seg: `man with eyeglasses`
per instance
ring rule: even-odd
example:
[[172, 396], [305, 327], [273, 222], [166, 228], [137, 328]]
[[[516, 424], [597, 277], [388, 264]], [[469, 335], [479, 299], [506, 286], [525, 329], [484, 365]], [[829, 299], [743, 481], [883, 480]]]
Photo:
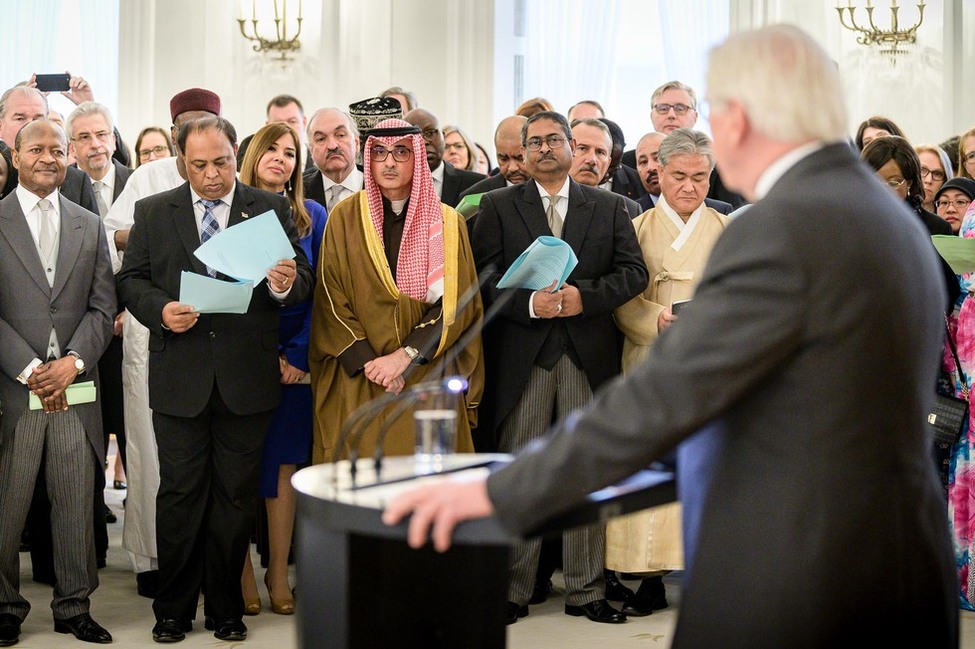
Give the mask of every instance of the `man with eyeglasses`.
[[436, 191], [442, 203], [453, 207], [457, 205], [463, 192], [476, 183], [486, 178], [483, 174], [465, 170], [457, 169], [443, 159], [445, 148], [445, 142], [438, 118], [427, 110], [417, 108], [404, 115], [404, 120], [420, 128], [425, 146], [426, 157], [432, 176]]
[[[620, 372], [621, 341], [611, 312], [647, 287], [647, 271], [624, 200], [620, 195], [577, 183], [570, 177], [575, 143], [566, 117], [554, 112], [540, 112], [528, 118], [522, 128], [522, 151], [530, 182], [488, 193], [482, 198], [472, 243], [479, 270], [494, 267], [481, 289], [487, 307], [499, 298], [498, 281], [514, 260], [540, 236], [561, 237], [575, 252], [579, 263], [561, 288], [555, 280], [544, 290], [518, 289], [495, 321], [484, 330], [488, 383], [480, 424], [502, 452], [515, 452], [542, 436], [553, 421], [590, 402], [594, 391]], [[605, 534], [602, 525], [592, 525], [563, 533], [563, 559], [566, 590], [565, 613], [604, 623], [622, 623], [627, 618], [606, 602], [603, 566]], [[528, 614], [528, 603], [533, 594], [541, 539], [533, 539], [514, 547], [506, 622], [511, 624]], [[604, 137], [603, 147], [608, 149], [611, 139]]]
[[[86, 173], [94, 193], [99, 216], [104, 219], [113, 203], [123, 190], [132, 171], [113, 158], [116, 147], [116, 141], [113, 120], [108, 108], [91, 100], [78, 105], [65, 119], [65, 128], [69, 142], [69, 151], [74, 155], [75, 165]], [[112, 337], [108, 348], [99, 360], [98, 364], [101, 381], [99, 400], [101, 406], [106, 449], [111, 435], [115, 434], [120, 454], [125, 452], [125, 439], [122, 375], [123, 347], [121, 339], [124, 315], [120, 312], [115, 319]], [[116, 522], [117, 518], [105, 504], [103, 491], [105, 486], [104, 472], [97, 472], [95, 486], [96, 508], [108, 522]], [[96, 522], [96, 557], [103, 567], [107, 559], [108, 537], [103, 523]]]
[[[478, 281], [463, 218], [437, 198], [425, 156], [420, 129], [400, 119], [385, 119], [371, 129], [364, 150], [365, 188], [333, 209], [324, 236], [319, 279], [315, 289], [309, 355], [315, 399], [314, 462], [330, 461], [343, 421], [354, 408], [388, 392], [393, 394], [425, 379], [432, 368], [440, 369], [435, 361], [482, 315], [480, 298], [458, 312], [458, 299]], [[465, 406], [457, 426], [457, 451], [472, 452], [471, 430], [483, 385], [483, 365], [479, 338], [443, 372], [468, 378], [469, 388], [463, 396]], [[387, 455], [405, 455], [414, 453], [413, 421], [408, 417], [397, 420], [385, 436], [383, 448]], [[360, 451], [367, 455], [375, 446], [381, 419], [367, 427], [360, 442]]]

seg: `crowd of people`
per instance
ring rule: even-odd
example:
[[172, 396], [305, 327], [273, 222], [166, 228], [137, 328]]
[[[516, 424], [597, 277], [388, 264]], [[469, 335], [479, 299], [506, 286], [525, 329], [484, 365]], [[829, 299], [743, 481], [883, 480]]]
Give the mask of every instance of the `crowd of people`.
[[[705, 501], [720, 490], [723, 505], [746, 521], [777, 514], [750, 486], [752, 512], [732, 496], [731, 477], [710, 463], [716, 448], [747, 457], [776, 485], [775, 472], [748, 453], [792, 453], [745, 421], [751, 418], [821, 448], [812, 455], [846, 454], [844, 478], [856, 472], [864, 444], [890, 432], [905, 447], [921, 449], [911, 417], [934, 395], [935, 381], [921, 361], [895, 359], [847, 376], [848, 389], [893, 373], [910, 393], [918, 376], [932, 379], [901, 403], [865, 408], [849, 446], [821, 440], [822, 422], [796, 424], [770, 402], [738, 402], [755, 384], [807, 385], [806, 408], [828, 398], [822, 364], [836, 359], [833, 348], [816, 349], [851, 327], [851, 341], [895, 308], [913, 327], [889, 326], [891, 346], [930, 351], [928, 303], [941, 307], [961, 368], [945, 345], [938, 390], [964, 396], [975, 367], [975, 302], [969, 299], [972, 275], [955, 275], [932, 248], [914, 245], [920, 231], [975, 238], [975, 128], [937, 145], [915, 143], [888, 118], [871, 116], [850, 139], [842, 107], [832, 106], [819, 125], [789, 124], [770, 134], [743, 125], [766, 122], [727, 74], [709, 87], [715, 141], [696, 128], [700, 107], [696, 89], [674, 80], [653, 91], [646, 130], [632, 148], [597, 100], [583, 99], [562, 113], [541, 97], [528, 100], [497, 124], [493, 145], [498, 165], [460, 126], [445, 124], [401, 86], [352, 105], [306, 111], [294, 95], [270, 98], [266, 124], [242, 141], [214, 92], [190, 87], [170, 98], [171, 127], [146, 126], [130, 149], [82, 76], [72, 76], [66, 95], [77, 107], [58, 124], [32, 78], [0, 95], [0, 247], [0, 397], [4, 404], [0, 445], [0, 647], [16, 644], [31, 604], [20, 595], [20, 545], [30, 544], [34, 580], [52, 584], [55, 630], [88, 642], [111, 643], [112, 635], [91, 617], [90, 602], [107, 549], [104, 464], [110, 434], [117, 440], [127, 488], [122, 542], [133, 567], [135, 592], [153, 599], [153, 641], [179, 643], [192, 629], [202, 591], [205, 628], [224, 641], [246, 640], [245, 618], [263, 611], [250, 549], [257, 535], [272, 612], [290, 616], [297, 606], [289, 573], [296, 498], [290, 479], [298, 468], [349, 455], [341, 424], [362, 404], [443, 373], [465, 377], [468, 386], [457, 405], [457, 452], [530, 452], [483, 487], [479, 511], [490, 505], [516, 531], [552, 507], [546, 488], [524, 494], [524, 476], [580, 467], [579, 443], [607, 469], [571, 487], [586, 488], [638, 461], [617, 461], [646, 428], [668, 433], [630, 458], [676, 463], [682, 502], [565, 532], [559, 543], [527, 539], [513, 550], [505, 622], [511, 625], [552, 594], [552, 571], [564, 570], [566, 614], [612, 625], [668, 607], [662, 576], [674, 570], [724, 571], [713, 550], [721, 534], [697, 530]], [[275, 215], [294, 253], [270, 266], [243, 314], [203, 313], [179, 299], [184, 274], [230, 279], [192, 254], [215, 234], [268, 211]], [[929, 511], [938, 530], [912, 541], [927, 549], [951, 531], [956, 556], [955, 598], [974, 611], [975, 428], [967, 423], [959, 443], [926, 449], [927, 472], [940, 469], [949, 525]], [[567, 282], [539, 289], [498, 290], [500, 276], [539, 235], [562, 238], [579, 259]], [[842, 255], [878, 255], [861, 273], [881, 290], [910, 281], [885, 266], [893, 249], [935, 290], [924, 296], [863, 295], [842, 306], [820, 284], [857, 266]], [[393, 455], [414, 453], [414, 426], [409, 416], [371, 423], [355, 443]], [[728, 46], [727, 56], [761, 55], [767, 41], [818, 56], [799, 31], [772, 32]], [[871, 241], [861, 217], [850, 217], [848, 248], [828, 230], [849, 212], [849, 192], [861, 192], [885, 237]], [[724, 578], [692, 582], [708, 595], [686, 600], [691, 620], [731, 587]], [[545, 448], [535, 444], [570, 413], [590, 407], [595, 412], [573, 420], [579, 429]], [[596, 441], [614, 410], [632, 414], [617, 448]], [[936, 508], [923, 486], [905, 487], [885, 499]], [[835, 71], [809, 63], [814, 92], [836, 90]], [[799, 326], [786, 315], [813, 310], [836, 310], [838, 320]], [[823, 189], [822, 170], [846, 174], [822, 201], [825, 219], [809, 201]], [[462, 350], [453, 347], [498, 302], [500, 314]], [[94, 381], [96, 401], [74, 400], [72, 384]], [[745, 450], [721, 436], [732, 429], [759, 440]], [[853, 504], [835, 504], [824, 516], [854, 517]], [[468, 196], [479, 208], [467, 219], [453, 209]], [[814, 281], [804, 273], [816, 263], [833, 267]], [[708, 632], [683, 625], [682, 637], [702, 640]], [[800, 484], [779, 497], [805, 502]], [[396, 517], [422, 506], [419, 499], [403, 505]], [[837, 260], [811, 259], [831, 246]], [[786, 221], [791, 211], [803, 212], [803, 225]], [[729, 571], [753, 587], [745, 568]], [[780, 238], [755, 248], [771, 232]]]

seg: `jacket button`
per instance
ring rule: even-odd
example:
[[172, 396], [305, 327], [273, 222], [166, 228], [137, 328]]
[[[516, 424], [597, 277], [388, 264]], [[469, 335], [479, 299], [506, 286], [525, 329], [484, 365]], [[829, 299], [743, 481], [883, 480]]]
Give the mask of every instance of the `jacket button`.
[[216, 337], [216, 332], [212, 331], [209, 332], [209, 336], [211, 339], [215, 339]]

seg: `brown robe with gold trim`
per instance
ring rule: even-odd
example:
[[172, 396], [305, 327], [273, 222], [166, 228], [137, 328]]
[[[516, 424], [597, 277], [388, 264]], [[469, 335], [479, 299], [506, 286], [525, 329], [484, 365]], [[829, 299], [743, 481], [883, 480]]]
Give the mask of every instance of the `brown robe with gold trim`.
[[[309, 350], [315, 413], [314, 463], [330, 461], [344, 421], [359, 406], [386, 393], [383, 387], [369, 381], [361, 371], [350, 377], [338, 358], [357, 341], [367, 341], [377, 357], [396, 351], [416, 328], [441, 323], [422, 321], [428, 311], [443, 319], [439, 344], [426, 365], [411, 365], [405, 376], [407, 387], [428, 379], [429, 370], [439, 365], [436, 361], [464, 332], [484, 315], [480, 295], [461, 313], [456, 313], [458, 299], [478, 280], [464, 220], [451, 208], [443, 204], [445, 260], [443, 310], [431, 310], [431, 304], [413, 299], [398, 290], [384, 252], [382, 241], [371, 222], [365, 190], [336, 205], [326, 223], [315, 291]], [[476, 411], [483, 389], [483, 359], [479, 336], [446, 370], [446, 374], [465, 376], [470, 385], [459, 407], [465, 411], [458, 419], [457, 452], [473, 452], [470, 429], [476, 425]], [[414, 453], [414, 426], [410, 409], [387, 430], [383, 448], [387, 455], [405, 455]], [[359, 447], [362, 455], [371, 453], [383, 418], [382, 414], [368, 425]], [[348, 456], [347, 447], [340, 456]]]

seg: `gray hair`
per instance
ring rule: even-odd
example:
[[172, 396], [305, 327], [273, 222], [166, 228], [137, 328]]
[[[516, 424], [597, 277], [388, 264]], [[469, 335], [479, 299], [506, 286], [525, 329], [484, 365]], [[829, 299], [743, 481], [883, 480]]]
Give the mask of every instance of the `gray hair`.
[[27, 86], [23, 84], [19, 84], [4, 92], [0, 98], [0, 119], [5, 118], [8, 108], [9, 98], [16, 92], [27, 94], [35, 94], [41, 98], [45, 107], [45, 118], [49, 110], [49, 105], [46, 96], [35, 88]]
[[65, 129], [68, 139], [73, 139], [73, 124], [76, 119], [90, 115], [98, 114], [102, 116], [106, 121], [111, 132], [114, 128], [114, 124], [111, 113], [104, 105], [91, 101], [86, 101], [76, 107], [68, 116], [65, 120]]
[[317, 117], [322, 113], [326, 111], [336, 111], [342, 114], [347, 120], [349, 129], [353, 136], [353, 138], [359, 138], [360, 134], [353, 119], [348, 112], [336, 107], [326, 107], [316, 110], [308, 120], [306, 130], [307, 140], [312, 141], [312, 133], [311, 129]]
[[928, 152], [938, 156], [945, 173], [946, 180], [950, 180], [955, 176], [953, 167], [949, 155], [941, 146], [930, 144], [922, 144], [914, 147], [917, 153]]
[[704, 133], [688, 128], [679, 128], [667, 135], [660, 143], [658, 157], [661, 167], [665, 167], [673, 156], [680, 155], [703, 155], [708, 159], [711, 170], [715, 165], [715, 156], [710, 138]]
[[697, 97], [693, 88], [679, 81], [675, 80], [663, 84], [656, 89], [654, 91], [651, 98], [651, 105], [653, 105], [659, 97], [661, 95], [668, 90], [674, 89], [678, 90], [682, 90], [688, 93], [692, 104], [691, 108], [697, 110]]
[[789, 25], [773, 25], [761, 29], [736, 33], [710, 51], [708, 59], [707, 87], [712, 113], [718, 106], [734, 100], [742, 105], [753, 128], [765, 137], [782, 142], [833, 142], [847, 139], [848, 118], [837, 65], [813, 39], [799, 28]]

